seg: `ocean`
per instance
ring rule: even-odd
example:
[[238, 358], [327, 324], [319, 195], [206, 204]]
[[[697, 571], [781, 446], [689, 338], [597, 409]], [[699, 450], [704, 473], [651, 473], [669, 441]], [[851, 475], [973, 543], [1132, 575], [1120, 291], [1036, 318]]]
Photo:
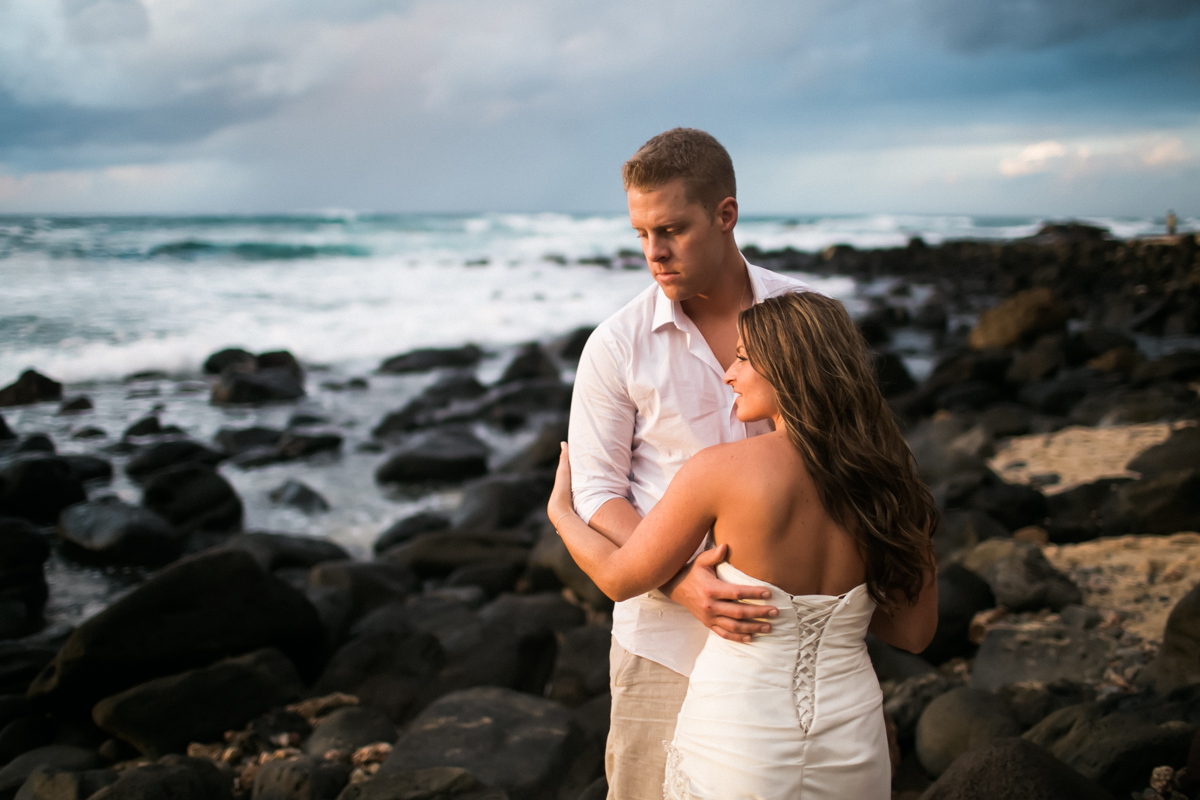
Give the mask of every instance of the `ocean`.
[[[381, 359], [417, 347], [477, 343], [491, 354], [478, 369], [481, 381], [497, 378], [516, 343], [549, 340], [580, 326], [595, 325], [651, 283], [634, 234], [625, 215], [503, 214], [447, 215], [374, 215], [333, 212], [269, 216], [140, 217], [0, 217], [0, 386], [30, 367], [67, 384], [67, 395], [87, 394], [96, 408], [83, 414], [58, 415], [56, 403], [2, 410], [7, 423], [20, 433], [48, 432], [63, 453], [104, 452], [129, 424], [152, 412], [204, 442], [223, 426], [282, 425], [297, 411], [326, 418], [347, 436], [342, 455], [249, 470], [221, 467], [246, 503], [246, 528], [328, 537], [364, 557], [377, 535], [393, 521], [418, 511], [452, 508], [459, 498], [453, 489], [420, 495], [380, 491], [372, 476], [383, 455], [364, 448], [377, 421], [423, 389], [434, 376], [379, 376], [372, 372]], [[737, 228], [739, 245], [816, 251], [837, 243], [863, 248], [902, 246], [915, 235], [932, 244], [955, 238], [1007, 239], [1034, 234], [1045, 220], [1032, 217], [864, 215], [744, 217]], [[287, 348], [308, 370], [308, 397], [299, 403], [253, 409], [211, 407], [199, 367], [210, 353], [231, 345], [257, 352]], [[135, 576], [127, 570], [82, 568], [53, 557], [49, 618], [71, 624], [103, 608]], [[325, 496], [332, 510], [314, 517], [270, 502], [267, 492], [292, 477], [303, 481]], [[864, 307], [869, 289], [847, 278], [806, 276], [817, 288], [846, 302], [852, 312]], [[493, 463], [501, 463], [530, 441], [533, 431], [501, 432], [481, 426], [477, 432], [493, 447]], [[1150, 219], [1088, 219], [1122, 237], [1163, 233], [1162, 222]], [[905, 357], [916, 376], [930, 368], [920, 340], [905, 343]], [[137, 503], [141, 491], [122, 474], [117, 456], [118, 477], [105, 491]], [[368, 391], [350, 392], [324, 388], [354, 376], [367, 378]], [[83, 426], [102, 428], [107, 438], [80, 440], [71, 436]]]

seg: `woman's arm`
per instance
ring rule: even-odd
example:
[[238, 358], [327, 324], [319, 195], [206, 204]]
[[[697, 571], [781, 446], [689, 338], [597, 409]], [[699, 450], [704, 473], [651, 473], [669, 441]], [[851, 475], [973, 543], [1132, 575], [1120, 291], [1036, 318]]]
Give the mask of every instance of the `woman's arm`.
[[890, 645], [915, 653], [920, 653], [928, 647], [936, 631], [938, 616], [938, 592], [936, 572], [931, 569], [926, 575], [925, 583], [915, 603], [910, 604], [902, 594], [896, 597], [897, 605], [890, 610], [880, 606], [874, 612], [868, 631]]
[[688, 461], [675, 477], [661, 500], [640, 523], [623, 546], [619, 547], [583, 522], [574, 512], [571, 503], [571, 475], [567, 445], [563, 444], [555, 485], [548, 507], [548, 514], [574, 559], [606, 595], [618, 602], [659, 587], [673, 577], [695, 551], [715, 520], [715, 501], [708, 458], [699, 453]]

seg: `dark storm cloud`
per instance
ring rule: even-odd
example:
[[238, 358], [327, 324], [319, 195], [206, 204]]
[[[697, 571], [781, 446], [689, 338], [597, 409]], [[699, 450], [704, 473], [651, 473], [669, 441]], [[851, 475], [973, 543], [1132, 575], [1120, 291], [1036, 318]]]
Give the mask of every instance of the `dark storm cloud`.
[[146, 108], [82, 107], [61, 102], [35, 105], [21, 104], [8, 92], [0, 89], [0, 161], [13, 166], [38, 169], [80, 165], [80, 161], [72, 156], [71, 149], [87, 145], [108, 148], [132, 145], [173, 146], [195, 141], [234, 123], [267, 116], [278, 107], [278, 99], [238, 103], [219, 95], [189, 98], [183, 102], [166, 103]]
[[1193, 0], [1011, 0], [924, 0], [913, 5], [916, 14], [953, 50], [971, 52], [1007, 47], [1031, 50], [1067, 44], [1146, 22], [1171, 22], [1200, 15], [1200, 5]]

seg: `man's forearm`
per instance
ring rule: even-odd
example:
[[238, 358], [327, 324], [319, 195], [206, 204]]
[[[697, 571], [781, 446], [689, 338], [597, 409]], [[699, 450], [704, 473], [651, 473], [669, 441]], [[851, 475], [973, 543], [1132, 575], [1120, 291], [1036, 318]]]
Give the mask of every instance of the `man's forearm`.
[[589, 521], [590, 526], [618, 546], [623, 545], [629, 538], [640, 522], [642, 517], [629, 501], [623, 498], [614, 498], [604, 503], [592, 516]]

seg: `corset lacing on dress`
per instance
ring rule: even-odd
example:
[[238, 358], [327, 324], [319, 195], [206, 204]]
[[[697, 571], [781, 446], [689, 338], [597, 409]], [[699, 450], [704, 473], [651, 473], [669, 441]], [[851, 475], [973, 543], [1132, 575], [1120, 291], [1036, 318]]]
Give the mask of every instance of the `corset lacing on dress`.
[[[830, 620], [845, 596], [806, 595], [791, 597], [796, 618], [797, 652], [792, 686], [799, 725], [806, 735], [811, 729], [815, 712], [815, 690], [818, 654], [822, 637]], [[695, 800], [695, 796], [690, 790], [690, 781], [682, 766], [683, 755], [668, 741], [662, 741], [667, 753], [663, 790], [664, 800]]]

